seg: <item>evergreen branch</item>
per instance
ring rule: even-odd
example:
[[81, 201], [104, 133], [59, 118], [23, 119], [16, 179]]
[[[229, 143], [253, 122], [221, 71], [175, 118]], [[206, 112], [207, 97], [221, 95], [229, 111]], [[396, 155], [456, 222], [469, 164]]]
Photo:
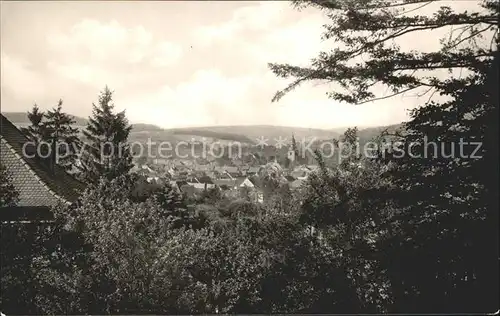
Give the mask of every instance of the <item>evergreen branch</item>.
[[398, 92], [394, 93], [390, 95], [381, 97], [375, 98], [368, 100], [362, 101], [355, 104], [358, 105], [364, 104], [370, 102], [375, 102], [375, 101], [387, 99], [395, 96], [400, 95], [407, 92], [415, 89], [419, 87], [411, 87]]

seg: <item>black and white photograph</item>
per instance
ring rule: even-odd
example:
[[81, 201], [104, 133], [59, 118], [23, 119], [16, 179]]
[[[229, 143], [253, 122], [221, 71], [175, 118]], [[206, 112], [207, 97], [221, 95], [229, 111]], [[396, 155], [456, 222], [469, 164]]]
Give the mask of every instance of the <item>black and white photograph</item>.
[[500, 0], [357, 0], [229, 1], [0, 1], [0, 229], [0, 315], [306, 315], [391, 315], [428, 314], [499, 315], [499, 300], [499, 43]]

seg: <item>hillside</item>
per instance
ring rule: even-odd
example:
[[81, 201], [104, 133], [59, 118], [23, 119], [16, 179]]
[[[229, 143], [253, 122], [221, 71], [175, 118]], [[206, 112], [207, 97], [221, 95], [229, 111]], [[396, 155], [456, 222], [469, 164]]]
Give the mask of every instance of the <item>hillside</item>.
[[[318, 140], [323, 140], [337, 138], [341, 135], [346, 128], [336, 128], [328, 130], [324, 129], [308, 128], [283, 126], [261, 125], [225, 126], [213, 126], [190, 128], [184, 128], [164, 129], [155, 125], [138, 123], [139, 124], [132, 124], [133, 128], [130, 137], [130, 141], [135, 142], [141, 142], [145, 143], [149, 139], [153, 142], [169, 142], [176, 143], [180, 141], [184, 141], [189, 142], [195, 139], [199, 141], [202, 137], [210, 141], [219, 140], [223, 142], [230, 141], [251, 144], [256, 144], [258, 139], [262, 137], [266, 139], [269, 145], [274, 145], [279, 138], [284, 139], [289, 143], [293, 134], [297, 141], [314, 138]], [[383, 129], [388, 128], [392, 131], [402, 124], [395, 124], [395, 125], [365, 128], [360, 129], [359, 136], [361, 140], [368, 140], [378, 135]], [[7, 112], [1, 113], [16, 125], [22, 127], [29, 125], [29, 121], [25, 112]], [[87, 125], [87, 119], [74, 116], [76, 122], [75, 126], [81, 129]]]
[[269, 140], [268, 144], [274, 144], [278, 138], [286, 139], [290, 141], [293, 134], [297, 141], [314, 137], [320, 139], [338, 137], [339, 133], [334, 131], [318, 129], [295, 127], [264, 125], [243, 125], [241, 126], [216, 126], [193, 128], [186, 128], [174, 129], [174, 134], [182, 134], [197, 135], [205, 137], [215, 137], [212, 135], [218, 135], [220, 139], [229, 139], [228, 136], [233, 137], [237, 135], [233, 140], [247, 142], [256, 143], [259, 138], [263, 137]]
[[[2, 114], [15, 124], [21, 126], [25, 126], [31, 124], [27, 116], [27, 113], [23, 112], [2, 112]], [[156, 125], [139, 123], [137, 124], [132, 124], [136, 131], [159, 131], [164, 130]], [[75, 121], [75, 126], [80, 128], [86, 126], [88, 121], [86, 118], [76, 116], [72, 116]]]
[[[23, 125], [21, 126], [29, 125], [30, 122], [27, 116], [27, 112], [2, 112], [3, 115], [12, 122], [17, 125]], [[87, 123], [87, 119], [81, 117], [73, 116], [72, 116], [76, 123], [74, 124], [77, 126], [85, 126]]]
[[394, 133], [394, 132], [402, 127], [402, 123], [400, 124], [395, 124], [386, 126], [372, 127], [361, 129], [360, 129], [358, 133], [358, 137], [360, 138], [360, 142], [364, 142], [368, 141], [381, 134], [382, 131], [386, 130], [390, 133]]

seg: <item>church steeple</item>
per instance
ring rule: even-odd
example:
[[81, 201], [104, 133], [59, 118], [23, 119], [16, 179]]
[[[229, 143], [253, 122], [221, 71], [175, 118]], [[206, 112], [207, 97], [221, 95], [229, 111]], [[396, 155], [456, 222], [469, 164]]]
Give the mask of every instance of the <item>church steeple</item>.
[[295, 138], [294, 139], [294, 135], [292, 132], [292, 142], [287, 156], [290, 162], [290, 166], [289, 164], [290, 169], [293, 169], [296, 165], [297, 161], [299, 158], [300, 157]]

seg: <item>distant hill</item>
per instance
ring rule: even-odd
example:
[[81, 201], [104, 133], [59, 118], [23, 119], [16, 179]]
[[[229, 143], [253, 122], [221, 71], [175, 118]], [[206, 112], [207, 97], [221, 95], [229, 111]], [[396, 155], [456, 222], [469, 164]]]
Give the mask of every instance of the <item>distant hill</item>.
[[[2, 112], [3, 115], [12, 122], [17, 125], [29, 125], [30, 123], [26, 112]], [[73, 116], [72, 116], [75, 121], [76, 121], [75, 125], [78, 126], [85, 126], [87, 123], [87, 119], [81, 117]]]
[[198, 136], [206, 138], [217, 139], [231, 141], [237, 141], [237, 142], [253, 144], [255, 141], [249, 138], [245, 135], [234, 133], [219, 132], [207, 129], [202, 129], [204, 128], [198, 129], [183, 128], [181, 129], [169, 129], [175, 135], [185, 135]]
[[[305, 139], [310, 139], [315, 138], [319, 140], [338, 138], [347, 128], [337, 128], [328, 130], [324, 129], [282, 126], [264, 125], [222, 126], [213, 126], [190, 128], [184, 128], [164, 129], [155, 125], [138, 123], [139, 124], [132, 124], [133, 128], [130, 137], [130, 141], [145, 142], [149, 139], [153, 142], [169, 142], [176, 143], [180, 141], [190, 142], [194, 139], [199, 141], [201, 137], [212, 140], [230, 141], [251, 144], [257, 143], [259, 138], [266, 138], [268, 144], [272, 145], [276, 144], [276, 140], [280, 138], [289, 144], [293, 134], [297, 142], [299, 142]], [[377, 127], [363, 128], [359, 130], [359, 135], [360, 139], [368, 140], [378, 135], [384, 129], [394, 130], [402, 124], [396, 124], [394, 125]], [[3, 113], [15, 125], [23, 127], [29, 125], [29, 121], [25, 112], [7, 112]], [[88, 121], [87, 119], [81, 117], [73, 116], [77, 127], [81, 129], [85, 127]]]
[[315, 137], [320, 139], [337, 137], [339, 133], [327, 130], [295, 127], [264, 125], [243, 125], [241, 126], [215, 126], [191, 128], [184, 128], [174, 129], [174, 134], [186, 134], [197, 135], [205, 137], [218, 137], [222, 139], [232, 140], [252, 143], [256, 143], [259, 138], [263, 137], [267, 139], [269, 144], [274, 144], [278, 138], [290, 140], [293, 134], [297, 141], [307, 138]]
[[[27, 113], [23, 112], [3, 112], [2, 114], [6, 117], [12, 122], [17, 125], [23, 126], [31, 124], [27, 116]], [[137, 131], [159, 131], [164, 130], [156, 125], [139, 123], [137, 124], [132, 124], [134, 129]], [[79, 127], [83, 127], [87, 125], [88, 119], [76, 116], [71, 116], [75, 121], [75, 126]]]
[[368, 141], [381, 134], [382, 131], [386, 130], [390, 133], [394, 133], [398, 129], [402, 128], [403, 124], [401, 123], [399, 124], [395, 124], [386, 126], [372, 127], [361, 129], [360, 129], [358, 133], [358, 137], [360, 138], [360, 142], [367, 141]]

